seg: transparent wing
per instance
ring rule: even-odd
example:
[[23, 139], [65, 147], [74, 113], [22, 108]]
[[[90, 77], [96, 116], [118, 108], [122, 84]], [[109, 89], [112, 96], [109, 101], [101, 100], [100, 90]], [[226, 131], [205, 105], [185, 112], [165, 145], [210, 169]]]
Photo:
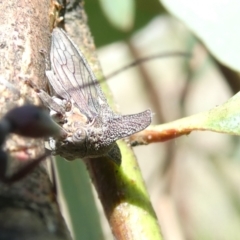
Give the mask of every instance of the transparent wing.
[[[66, 92], [69, 96], [69, 99], [73, 99], [79, 110], [91, 120], [100, 112], [102, 105], [106, 105], [107, 102], [93, 73], [84, 57], [64, 31], [58, 28], [54, 28], [52, 35], [52, 43], [50, 56], [51, 60], [52, 69], [55, 75], [54, 81], [60, 81], [52, 87], [61, 86], [61, 88], [64, 92], [63, 96]], [[62, 90], [57, 89], [53, 89], [58, 93]]]

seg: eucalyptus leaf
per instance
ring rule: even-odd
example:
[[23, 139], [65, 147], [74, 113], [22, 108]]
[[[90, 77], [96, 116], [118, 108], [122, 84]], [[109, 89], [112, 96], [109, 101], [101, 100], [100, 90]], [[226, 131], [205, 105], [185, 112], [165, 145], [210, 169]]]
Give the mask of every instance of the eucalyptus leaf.
[[99, 0], [102, 9], [110, 23], [118, 29], [123, 31], [127, 31], [131, 30], [134, 24], [135, 10], [135, 1], [133, 0], [114, 0], [116, 1], [108, 0]]
[[220, 0], [222, 1], [214, 0], [209, 1], [203, 0], [202, 1], [196, 0], [162, 0], [161, 3], [172, 13], [180, 19], [201, 39], [216, 58], [224, 64], [233, 69], [239, 71], [240, 69], [240, 33], [239, 29], [240, 19], [240, 1], [236, 0]]
[[64, 196], [66, 205], [69, 213], [71, 224], [72, 232], [75, 238], [75, 239], [96, 240], [103, 239], [103, 235], [101, 227], [100, 220], [92, 191], [90, 180], [84, 164], [80, 159], [75, 161], [69, 162], [58, 156], [55, 162], [60, 183], [61, 188]]
[[152, 125], [143, 131], [135, 134], [130, 137], [129, 141], [134, 145], [148, 144], [154, 142], [162, 142], [179, 137], [183, 135], [187, 135], [194, 131], [198, 130], [203, 131], [210, 131], [240, 136], [240, 92], [231, 98], [225, 103], [214, 108], [208, 111], [199, 113], [191, 116], [180, 119], [164, 124], [154, 126]]

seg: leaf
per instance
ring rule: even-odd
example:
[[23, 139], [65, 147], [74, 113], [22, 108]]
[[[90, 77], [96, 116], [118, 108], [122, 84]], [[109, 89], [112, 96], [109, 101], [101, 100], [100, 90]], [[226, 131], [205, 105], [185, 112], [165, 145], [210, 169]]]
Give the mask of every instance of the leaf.
[[114, 26], [120, 30], [124, 31], [128, 31], [132, 29], [134, 23], [135, 11], [135, 1], [133, 0], [114, 0], [116, 1], [108, 0], [99, 0], [102, 9], [110, 23]]
[[236, 0], [230, 0], [232, 1], [224, 0], [220, 1], [216, 0], [206, 1], [200, 1], [192, 0], [194, 1], [182, 0], [162, 0], [161, 2], [164, 4], [166, 8], [184, 22], [205, 44], [216, 58], [224, 64], [235, 70], [240, 71], [240, 33], [239, 29], [240, 19], [240, 1]]
[[132, 145], [138, 145], [147, 144], [153, 142], [161, 142], [191, 133], [192, 131], [197, 130], [205, 131], [205, 130], [234, 135], [240, 136], [240, 92], [231, 98], [225, 103], [206, 112], [204, 112], [184, 118], [168, 123], [156, 126], [150, 126], [145, 130], [131, 136], [130, 141]]
[[83, 162], [79, 159], [72, 162], [68, 162], [60, 157], [56, 157], [55, 163], [57, 168], [58, 178], [60, 182], [61, 190], [64, 196], [66, 205], [68, 210], [71, 223], [71, 228], [75, 239], [89, 239], [94, 240], [103, 239], [103, 235], [97, 209], [92, 191], [91, 186], [87, 172]]

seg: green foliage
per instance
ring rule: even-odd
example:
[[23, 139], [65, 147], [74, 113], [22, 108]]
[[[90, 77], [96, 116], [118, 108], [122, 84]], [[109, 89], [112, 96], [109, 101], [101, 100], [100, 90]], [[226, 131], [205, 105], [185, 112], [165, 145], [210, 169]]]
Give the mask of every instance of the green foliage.
[[[115, 6], [115, 11], [118, 11], [116, 18], [118, 18], [118, 25], [121, 25], [120, 18], [124, 19], [128, 18], [125, 22], [131, 22], [131, 28], [126, 29], [125, 27], [123, 32], [120, 28], [115, 28], [110, 19], [114, 17], [112, 13], [110, 18], [107, 14], [109, 14], [110, 10], [106, 13], [101, 9], [100, 0], [87, 0], [85, 6], [85, 8], [88, 15], [88, 22], [95, 41], [96, 46], [99, 47], [103, 45], [109, 44], [115, 41], [126, 39], [132, 35], [136, 30], [141, 28], [149, 22], [153, 17], [158, 15], [159, 13], [163, 13], [164, 9], [159, 4], [157, 0], [151, 0], [147, 1], [143, 0], [138, 0], [131, 4], [124, 1], [119, 0], [118, 2], [125, 2], [126, 7], [132, 8], [127, 10], [129, 12], [128, 17]], [[113, 8], [116, 2], [109, 0], [104, 3], [105, 8], [110, 9], [109, 5]]]
[[135, 1], [133, 0], [114, 0], [116, 1], [108, 0], [99, 0], [100, 3], [104, 13], [107, 18], [112, 25], [118, 29], [124, 31], [129, 31], [133, 27], [135, 15]]

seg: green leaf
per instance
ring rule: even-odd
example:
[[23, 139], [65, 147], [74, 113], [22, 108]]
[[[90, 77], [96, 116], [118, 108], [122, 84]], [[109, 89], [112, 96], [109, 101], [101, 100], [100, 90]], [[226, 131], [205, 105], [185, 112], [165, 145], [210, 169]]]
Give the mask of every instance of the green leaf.
[[96, 240], [103, 239], [103, 235], [102, 231], [99, 217], [97, 209], [92, 191], [90, 180], [83, 161], [79, 159], [71, 162], [67, 162], [67, 161], [60, 157], [56, 157], [55, 165], [56, 165], [61, 188], [66, 203], [70, 218], [72, 231], [75, 239]]
[[211, 131], [228, 134], [240, 136], [240, 92], [231, 98], [225, 103], [208, 111], [197, 114], [164, 124], [159, 125], [155, 126], [149, 126], [147, 129], [135, 134], [130, 137], [130, 142], [134, 143], [138, 142], [138, 144], [148, 144], [152, 142], [162, 142], [191, 133], [193, 131], [199, 130], [202, 131]]
[[209, 111], [207, 114], [206, 122], [204, 123], [204, 127], [207, 129], [218, 132], [226, 133], [236, 135], [240, 135], [240, 93], [238, 93], [235, 95], [224, 104]]
[[240, 71], [240, 33], [239, 29], [240, 19], [240, 1], [236, 0], [230, 0], [232, 1], [224, 0], [220, 1], [216, 0], [207, 1], [185, 0], [164, 0], [160, 1], [165, 5], [166, 8], [184, 22], [206, 45], [214, 56], [220, 61], [224, 64], [235, 70]]
[[116, 1], [108, 0], [99, 0], [102, 8], [106, 16], [110, 23], [118, 29], [124, 31], [129, 31], [133, 27], [135, 14], [135, 4], [134, 0], [114, 0]]

